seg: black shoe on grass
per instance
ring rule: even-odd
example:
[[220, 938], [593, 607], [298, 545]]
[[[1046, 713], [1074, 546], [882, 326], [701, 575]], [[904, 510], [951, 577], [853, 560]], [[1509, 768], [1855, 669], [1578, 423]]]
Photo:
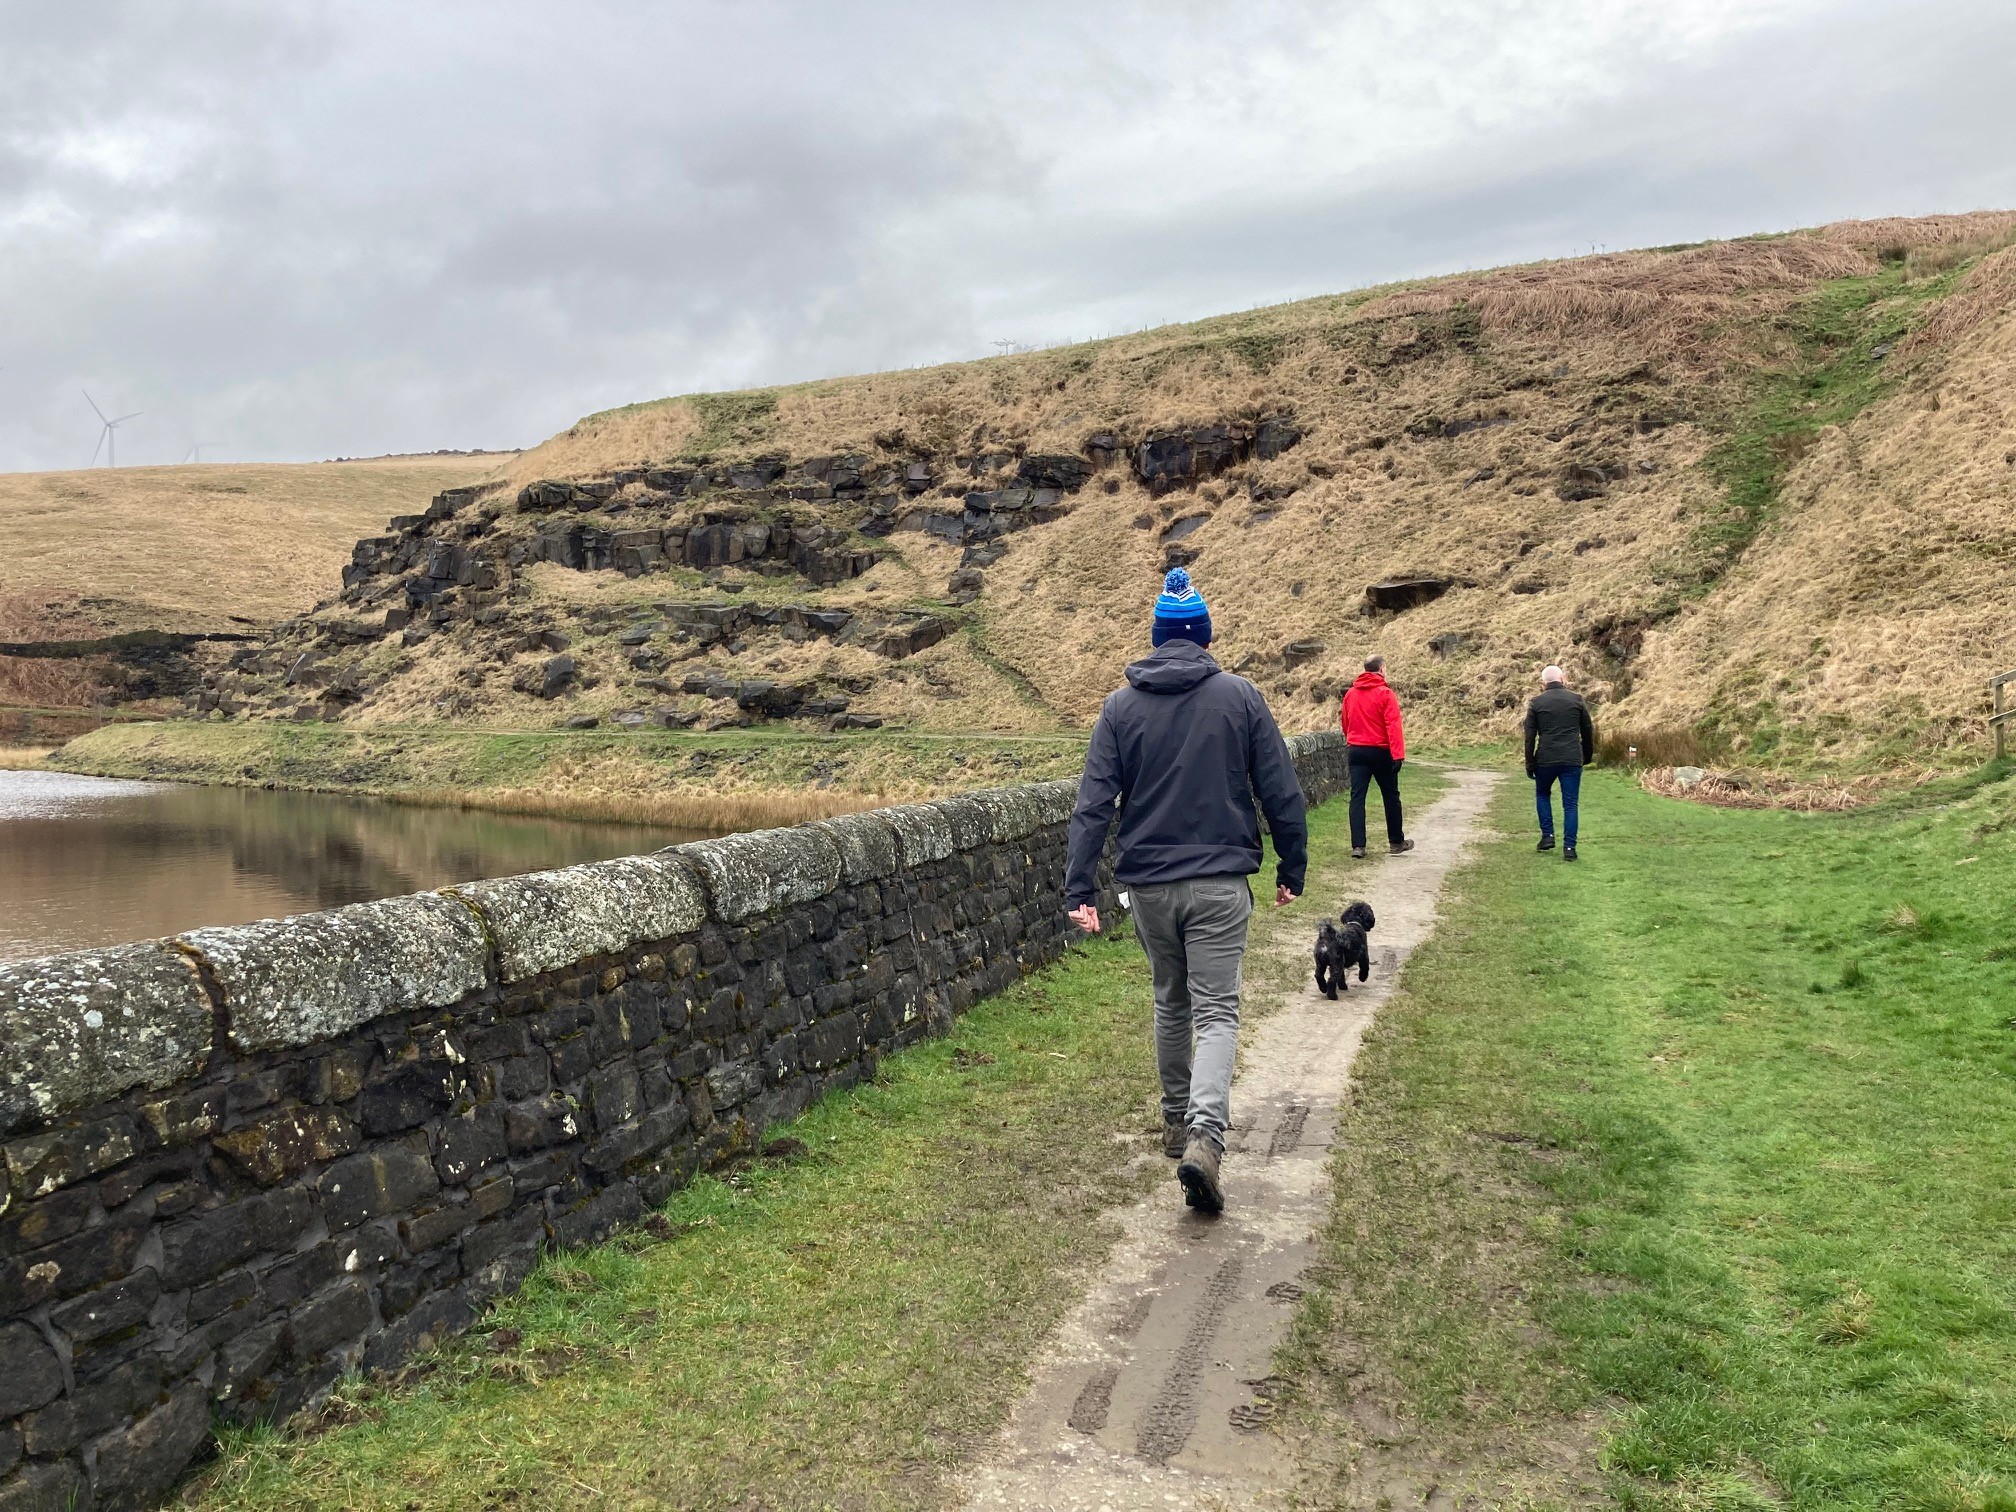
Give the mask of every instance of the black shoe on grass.
[[1563, 858], [1566, 861], [1572, 862], [1578, 859], [1576, 846], [1570, 845], [1564, 849]]
[[1536, 847], [1537, 852], [1546, 852], [1554, 850], [1556, 843], [1553, 836], [1549, 835], [1541, 838]]
[[1222, 1212], [1225, 1204], [1220, 1178], [1221, 1152], [1215, 1144], [1204, 1138], [1191, 1138], [1177, 1170], [1177, 1176], [1185, 1191], [1187, 1205], [1207, 1215], [1216, 1215]]

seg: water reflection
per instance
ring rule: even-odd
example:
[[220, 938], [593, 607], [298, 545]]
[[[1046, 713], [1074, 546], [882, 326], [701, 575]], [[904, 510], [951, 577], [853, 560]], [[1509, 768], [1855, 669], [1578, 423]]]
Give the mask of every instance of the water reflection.
[[56, 773], [0, 771], [0, 960], [161, 936], [204, 925], [246, 922], [474, 880], [661, 848], [700, 835], [661, 827], [587, 824], [408, 806], [338, 796], [109, 780]]

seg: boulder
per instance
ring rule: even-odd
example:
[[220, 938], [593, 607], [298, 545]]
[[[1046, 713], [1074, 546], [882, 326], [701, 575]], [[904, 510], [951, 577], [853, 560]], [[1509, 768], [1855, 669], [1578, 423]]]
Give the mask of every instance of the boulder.
[[1308, 639], [1291, 642], [1282, 648], [1283, 669], [1291, 671], [1322, 656], [1328, 650], [1327, 643], [1320, 640]]

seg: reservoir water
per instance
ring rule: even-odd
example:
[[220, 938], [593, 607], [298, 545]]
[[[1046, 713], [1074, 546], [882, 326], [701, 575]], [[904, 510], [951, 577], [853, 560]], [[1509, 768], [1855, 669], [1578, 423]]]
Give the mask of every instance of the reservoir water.
[[0, 961], [164, 936], [195, 927], [248, 922], [469, 881], [642, 852], [701, 837], [701, 833], [656, 827], [579, 823], [407, 805], [331, 795], [112, 780], [57, 773], [0, 771]]

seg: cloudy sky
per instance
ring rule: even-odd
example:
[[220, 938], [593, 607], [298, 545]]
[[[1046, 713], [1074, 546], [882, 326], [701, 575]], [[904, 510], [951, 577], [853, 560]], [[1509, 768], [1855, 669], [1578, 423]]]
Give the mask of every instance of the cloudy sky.
[[0, 5], [0, 470], [83, 466], [98, 434], [82, 389], [112, 413], [144, 412], [121, 431], [119, 462], [177, 462], [199, 441], [211, 460], [305, 459], [448, 447], [531, 445], [585, 412], [637, 399], [986, 355], [997, 341], [1057, 342], [1422, 273], [1883, 214], [2016, 206], [2016, 7], [2003, 0], [997, 0], [132, 0]]

